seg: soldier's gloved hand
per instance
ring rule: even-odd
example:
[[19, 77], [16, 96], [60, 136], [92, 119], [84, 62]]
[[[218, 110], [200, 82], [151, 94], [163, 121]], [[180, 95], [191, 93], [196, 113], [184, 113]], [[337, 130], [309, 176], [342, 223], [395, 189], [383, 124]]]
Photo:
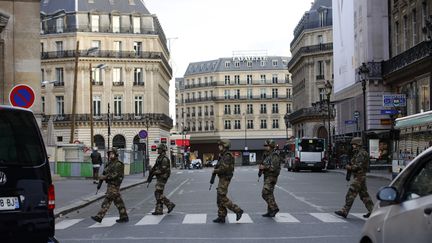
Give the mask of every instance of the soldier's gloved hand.
[[105, 175], [101, 175], [100, 177], [99, 175], [99, 180], [106, 180], [107, 177]]

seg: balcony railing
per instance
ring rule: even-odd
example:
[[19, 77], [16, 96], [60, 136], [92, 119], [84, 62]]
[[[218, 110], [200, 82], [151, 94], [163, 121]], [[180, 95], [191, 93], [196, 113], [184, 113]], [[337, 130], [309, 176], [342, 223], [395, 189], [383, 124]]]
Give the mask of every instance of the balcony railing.
[[53, 86], [60, 87], [64, 86], [64, 82], [54, 82], [53, 84], [55, 85]]
[[134, 81], [133, 86], [144, 86], [144, 82], [135, 82]]
[[418, 61], [423, 59], [430, 58], [432, 53], [432, 41], [424, 41], [415, 46], [388, 60], [384, 62], [382, 67], [383, 69], [383, 76], [391, 74], [391, 73], [402, 69]]
[[242, 80], [238, 83], [233, 82], [229, 84], [225, 84], [225, 81], [217, 81], [206, 83], [194, 84], [190, 84], [179, 87], [180, 90], [198, 88], [210, 87], [227, 86], [236, 86], [255, 85], [280, 85], [290, 83], [286, 80], [280, 81], [280, 80], [276, 83], [274, 83], [269, 80], [264, 82], [260, 80], [257, 80], [250, 83], [249, 84], [247, 80]]
[[103, 86], [103, 82], [101, 81], [92, 81], [92, 84], [96, 86]]
[[290, 61], [289, 60], [288, 66], [293, 66], [303, 55], [316, 53], [326, 51], [332, 51], [333, 49], [333, 43], [326, 43], [324, 44], [315, 45], [309, 46], [301, 47], [295, 54]]
[[112, 83], [114, 87], [115, 86], [124, 86], [124, 82], [122, 81], [116, 81]]
[[[169, 73], [172, 74], [172, 69], [168, 61], [165, 57], [162, 52], [145, 52], [127, 51], [105, 50], [101, 50], [94, 52], [90, 53], [85, 50], [80, 50], [77, 54], [81, 57], [90, 57], [113, 58], [129, 58], [134, 59], [138, 58], [139, 59], [161, 59], [164, 64], [168, 70]], [[44, 60], [60, 58], [74, 58], [77, 52], [74, 50], [66, 50], [62, 51], [41, 52], [41, 59]]]
[[324, 75], [316, 75], [316, 80], [324, 80]]
[[226, 96], [214, 97], [192, 98], [186, 99], [185, 98], [185, 103], [205, 102], [210, 101], [216, 102], [219, 101], [238, 100], [261, 100], [265, 101], [280, 100], [291, 101], [291, 95], [289, 99], [286, 95], [278, 95], [280, 96], [274, 98], [272, 97], [262, 97], [258, 95], [256, 96], [241, 96], [234, 98], [235, 97], [230, 98], [224, 97]]

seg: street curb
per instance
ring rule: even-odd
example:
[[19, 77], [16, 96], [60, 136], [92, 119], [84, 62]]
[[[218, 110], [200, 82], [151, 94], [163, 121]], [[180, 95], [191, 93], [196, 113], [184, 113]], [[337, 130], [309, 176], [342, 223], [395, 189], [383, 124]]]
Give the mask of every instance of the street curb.
[[[387, 175], [389, 176], [384, 175], [372, 174], [367, 174], [366, 176], [371, 178], [375, 178], [384, 179], [390, 181], [392, 181], [391, 176], [391, 174]], [[342, 174], [346, 175], [346, 171], [340, 170], [327, 170], [327, 172], [330, 172]]]
[[[54, 217], [57, 218], [61, 217], [71, 212], [76, 210], [87, 206], [105, 197], [105, 193], [100, 192], [96, 195], [88, 196], [89, 197], [83, 199], [79, 202], [74, 203], [68, 206], [63, 207], [59, 209], [57, 210], [59, 211], [54, 213]], [[137, 186], [146, 182], [145, 180], [141, 180], [143, 181], [135, 182], [120, 188], [120, 192], [121, 191]]]

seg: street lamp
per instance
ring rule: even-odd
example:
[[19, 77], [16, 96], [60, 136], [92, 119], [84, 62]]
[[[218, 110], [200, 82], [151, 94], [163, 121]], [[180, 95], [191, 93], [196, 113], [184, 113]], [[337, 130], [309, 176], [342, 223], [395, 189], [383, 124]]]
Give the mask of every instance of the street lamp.
[[361, 66], [359, 68], [358, 73], [360, 77], [362, 85], [363, 99], [363, 124], [362, 141], [364, 146], [366, 146], [366, 137], [367, 123], [366, 125], [367, 120], [366, 101], [366, 84], [370, 69], [369, 71], [369, 69], [366, 64], [366, 63], [363, 62]]
[[288, 134], [289, 120], [289, 114], [288, 112], [284, 115], [284, 119], [286, 127], [286, 138], [288, 142]]
[[243, 113], [245, 120], [245, 130], [244, 145], [244, 150], [246, 151], [248, 150], [247, 143], [247, 120], [246, 113]]
[[[90, 87], [89, 91], [90, 95], [89, 101], [90, 99], [90, 114], [91, 140], [91, 148], [95, 147], [94, 146], [94, 136], [93, 117], [93, 78], [93, 74], [92, 65], [90, 62], [89, 66], [90, 80]], [[103, 69], [107, 67], [107, 65], [105, 64], [100, 64], [95, 67], [95, 70], [99, 69]]]
[[331, 131], [331, 116], [330, 99], [332, 91], [332, 85], [330, 81], [328, 80], [327, 79], [324, 89], [325, 87], [326, 97], [327, 95], [326, 99], [328, 112], [328, 163], [330, 163], [332, 159], [332, 150]]
[[[146, 168], [148, 168], [150, 160], [149, 155], [149, 134], [150, 136], [149, 128], [151, 124], [151, 118], [148, 113], [146, 115], [144, 120], [147, 133], [146, 142]], [[143, 167], [143, 171], [145, 170]]]

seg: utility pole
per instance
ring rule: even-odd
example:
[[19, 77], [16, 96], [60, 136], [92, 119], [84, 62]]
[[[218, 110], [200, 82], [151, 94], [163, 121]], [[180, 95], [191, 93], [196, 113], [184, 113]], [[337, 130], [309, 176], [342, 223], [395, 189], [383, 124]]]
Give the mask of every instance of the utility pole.
[[72, 144], [74, 141], [75, 120], [76, 109], [76, 106], [77, 80], [78, 63], [79, 55], [79, 41], [76, 42], [75, 61], [74, 77], [73, 92], [72, 111], [72, 122], [71, 126], [70, 139], [69, 143]]

